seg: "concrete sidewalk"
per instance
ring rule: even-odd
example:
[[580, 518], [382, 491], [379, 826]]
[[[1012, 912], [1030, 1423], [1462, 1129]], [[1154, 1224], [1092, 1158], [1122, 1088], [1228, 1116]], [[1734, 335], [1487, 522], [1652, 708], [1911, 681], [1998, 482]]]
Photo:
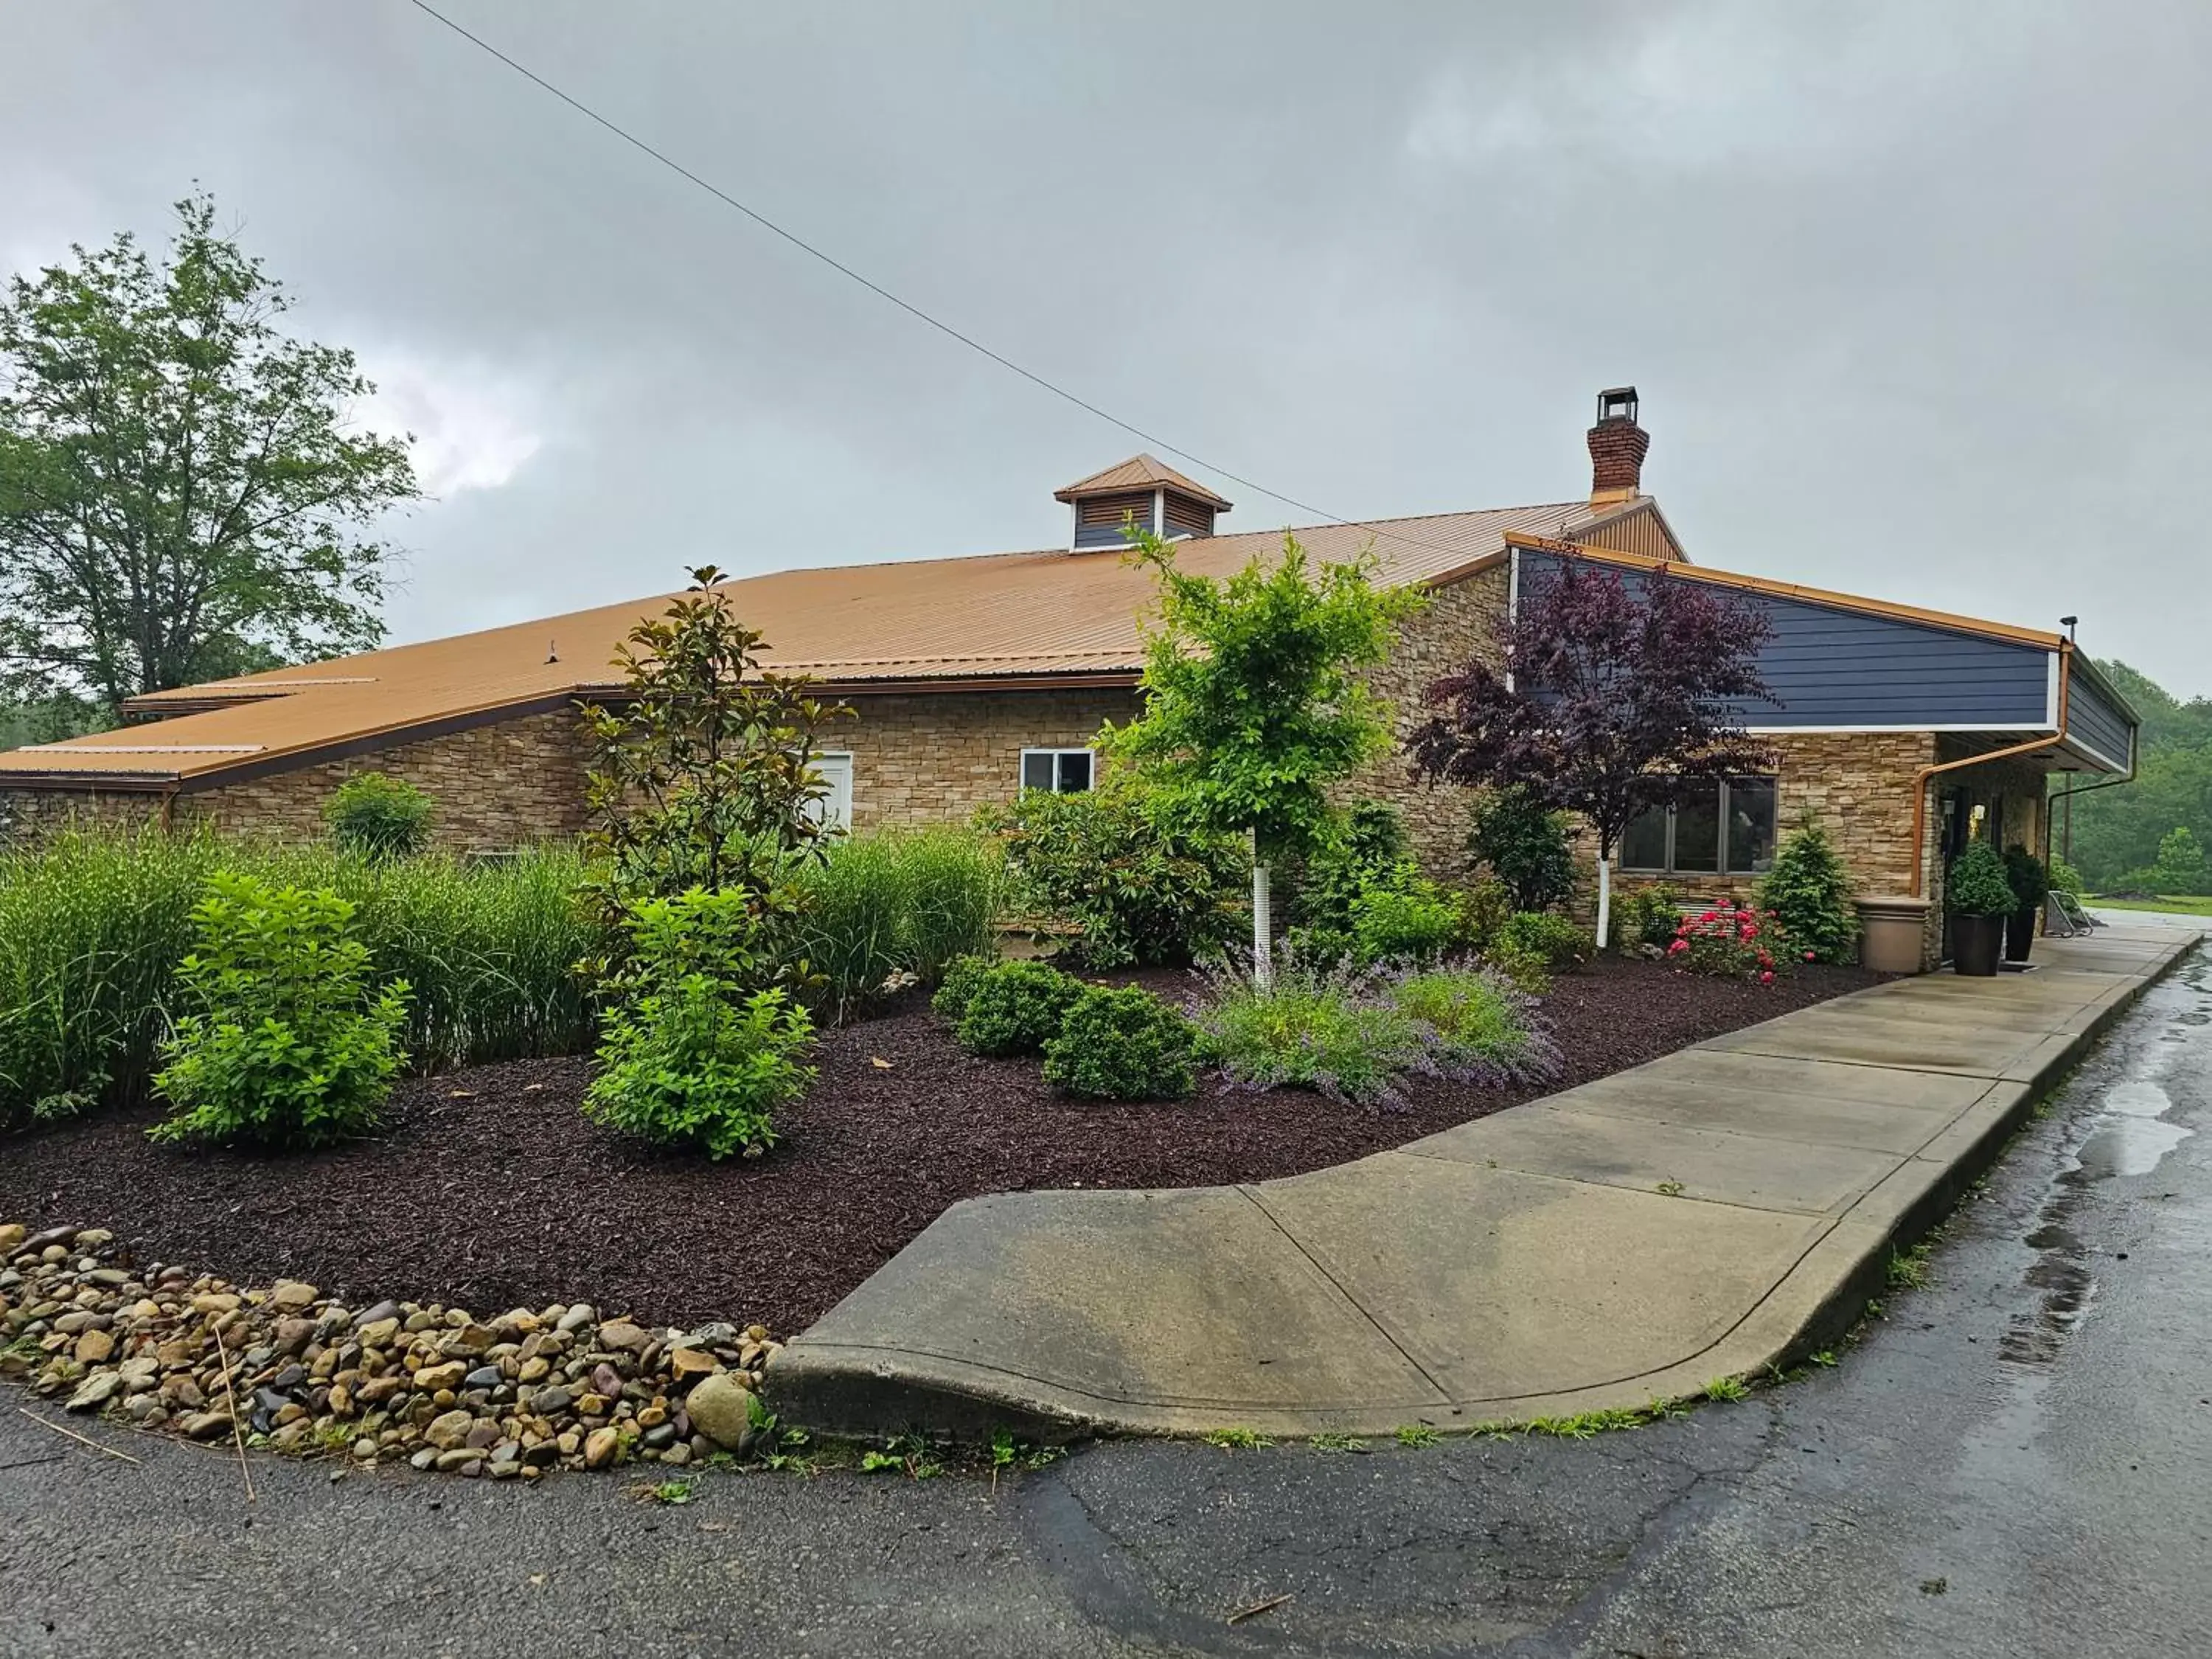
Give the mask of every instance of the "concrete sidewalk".
[[2039, 941], [2036, 971], [1978, 981], [1940, 975], [1895, 981], [1739, 1031], [1635, 1069], [1351, 1164], [1303, 1176], [1233, 1188], [996, 1194], [958, 1203], [784, 1352], [767, 1376], [772, 1401], [787, 1419], [827, 1431], [874, 1435], [915, 1425], [976, 1434], [1000, 1424], [1032, 1437], [1084, 1431], [1194, 1432], [1235, 1425], [1280, 1435], [1382, 1431], [1416, 1421], [1445, 1428], [1677, 1398], [1833, 1340], [1881, 1285], [1891, 1249], [1939, 1219], [2044, 1091], [2144, 988], [2198, 943], [2179, 930], [2121, 926], [2085, 939]]

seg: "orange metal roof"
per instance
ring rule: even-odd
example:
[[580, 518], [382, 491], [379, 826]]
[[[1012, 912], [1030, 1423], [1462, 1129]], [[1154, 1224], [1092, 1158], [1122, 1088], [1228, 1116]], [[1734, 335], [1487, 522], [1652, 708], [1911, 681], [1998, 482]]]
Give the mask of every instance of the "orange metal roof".
[[1055, 490], [1054, 499], [1068, 503], [1084, 496], [1130, 489], [1169, 488], [1211, 505], [1220, 511], [1229, 511], [1232, 503], [1146, 453]]
[[1540, 534], [1509, 531], [1504, 538], [1510, 545], [1571, 553], [1580, 558], [1647, 570], [1665, 565], [1671, 573], [1717, 585], [1801, 599], [1807, 602], [2054, 650], [2067, 643], [2061, 635], [1956, 614], [1680, 562], [1672, 562], [1618, 550], [1566, 542]]
[[[134, 698], [131, 711], [192, 710], [153, 723], [0, 755], [0, 779], [147, 786], [197, 782], [241, 766], [264, 771], [334, 750], [538, 706], [555, 708], [573, 694], [615, 684], [609, 660], [627, 630], [667, 605], [665, 595]], [[834, 689], [855, 692], [960, 684], [1133, 684], [1144, 659], [1138, 618], [1154, 601], [1154, 577], [1114, 550], [1053, 550], [786, 571], [725, 583], [740, 616], [770, 642], [764, 665], [814, 675]], [[1307, 528], [1293, 532], [1315, 558], [1341, 561], [1370, 550], [1386, 586], [1409, 586], [1455, 578], [1504, 552], [1507, 534], [1571, 535], [1595, 521], [1584, 501]], [[1176, 544], [1180, 566], [1222, 576], [1280, 548], [1282, 531], [1270, 530], [1187, 539]]]

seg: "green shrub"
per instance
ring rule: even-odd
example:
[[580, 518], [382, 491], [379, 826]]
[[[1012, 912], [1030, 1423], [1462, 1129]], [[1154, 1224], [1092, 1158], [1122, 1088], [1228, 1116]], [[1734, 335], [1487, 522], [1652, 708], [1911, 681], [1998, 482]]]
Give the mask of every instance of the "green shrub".
[[1988, 841], [1978, 840], [1969, 843], [1950, 866], [1945, 896], [1947, 907], [1954, 913], [1972, 915], [2009, 915], [2017, 907], [2016, 899], [2008, 880], [2002, 858]]
[[1615, 913], [1620, 921], [1622, 945], [1663, 951], [1672, 940], [1681, 918], [1677, 889], [1662, 881], [1638, 885], [1622, 896]]
[[2049, 872], [2043, 862], [2023, 844], [2016, 842], [2006, 848], [2003, 857], [2008, 883], [2014, 895], [2018, 910], [2031, 911], [2040, 908], [2050, 886]]
[[1441, 967], [1409, 973], [1391, 986], [1392, 999], [1428, 1034], [1436, 1069], [1455, 1079], [1496, 1083], [1545, 1081], [1558, 1075], [1564, 1063], [1557, 1046], [1543, 1029], [1534, 999], [1494, 972], [1485, 969]]
[[1593, 947], [1591, 939], [1568, 918], [1553, 913], [1522, 911], [1510, 915], [1498, 930], [1487, 951], [1489, 961], [1525, 990], [1541, 991], [1554, 974], [1571, 971], [1586, 960]]
[[1318, 966], [1286, 950], [1279, 955], [1269, 984], [1261, 987], [1248, 969], [1223, 966], [1208, 970], [1208, 996], [1197, 1018], [1202, 1054], [1236, 1086], [1258, 1091], [1286, 1085], [1313, 1089], [1338, 1102], [1372, 1105], [1399, 1102], [1396, 1078], [1421, 1066], [1428, 1054], [1420, 1027], [1395, 1001], [1377, 991], [1375, 974], [1343, 963]]
[[1062, 794], [1026, 790], [1012, 804], [979, 813], [979, 823], [998, 836], [1006, 852], [1009, 908], [1043, 920], [1072, 923], [1080, 930], [1079, 955], [1092, 967], [1189, 963], [1216, 951], [1241, 932], [1249, 853], [1233, 838], [1191, 830], [1168, 799], [1127, 778], [1111, 778], [1098, 790]]
[[1810, 949], [1794, 942], [1774, 915], [1744, 906], [1717, 904], [1683, 921], [1668, 951], [1669, 960], [1686, 970], [1711, 976], [1753, 979], [1771, 984], [1778, 973], [1790, 971]]
[[1510, 892], [1502, 881], [1486, 876], [1473, 882], [1461, 893], [1459, 907], [1464, 943], [1479, 952], [1488, 948], [1514, 912]]
[[1085, 988], [1073, 977], [1042, 962], [1018, 960], [996, 963], [974, 976], [955, 1028], [956, 1041], [969, 1053], [987, 1056], [1036, 1053], [1058, 1032], [1067, 1012]]
[[583, 1102], [586, 1116], [611, 1128], [660, 1143], [697, 1146], [715, 1160], [738, 1152], [756, 1157], [775, 1143], [774, 1112], [801, 1095], [816, 1073], [802, 1059], [813, 1040], [813, 1022], [781, 987], [755, 988], [761, 968], [758, 918], [745, 891], [714, 892], [694, 890], [675, 897], [632, 901], [626, 922], [631, 949], [618, 983], [619, 997], [602, 1015], [599, 1069]]
[[217, 872], [192, 915], [198, 947], [180, 963], [179, 976], [193, 1007], [162, 1046], [165, 1065], [154, 1082], [172, 1105], [171, 1115], [149, 1133], [156, 1138], [312, 1146], [374, 1128], [405, 1055], [398, 1045], [409, 990], [404, 981], [373, 989], [368, 948], [349, 929], [355, 907], [331, 891], [270, 886], [250, 877]]
[[436, 810], [432, 798], [412, 783], [372, 770], [353, 775], [341, 783], [325, 801], [324, 817], [336, 842], [343, 849], [372, 858], [404, 857], [426, 849]]
[[2087, 891], [2083, 878], [2077, 868], [2055, 855], [2049, 865], [2049, 884], [2051, 889], [2069, 894], [2078, 899]]
[[1176, 1098], [1188, 1094], [1194, 1086], [1196, 1030], [1187, 1017], [1139, 986], [1087, 988], [1068, 1008], [1058, 1032], [1043, 1047], [1045, 1080], [1080, 1097], [1126, 1101]]
[[1461, 908], [1439, 885], [1408, 871], [1401, 873], [1392, 884], [1374, 884], [1364, 889], [1353, 901], [1349, 918], [1355, 956], [1364, 963], [1433, 960], [1462, 942], [1465, 929]]
[[1545, 808], [1523, 789], [1510, 787], [1486, 791], [1475, 804], [1468, 841], [1469, 852], [1510, 891], [1516, 911], [1546, 911], [1564, 903], [1573, 895], [1574, 874], [1570, 820], [1562, 813]]
[[978, 953], [957, 957], [946, 966], [939, 988], [932, 1000], [933, 1010], [949, 1023], [956, 1024], [965, 1012], [968, 1002], [982, 975], [997, 963], [996, 956]]
[[801, 899], [791, 931], [793, 949], [820, 982], [819, 999], [833, 1018], [844, 1019], [896, 975], [911, 974], [925, 982], [935, 981], [954, 958], [989, 948], [999, 902], [1000, 859], [994, 844], [969, 831], [927, 830], [884, 832], [845, 838], [830, 845], [823, 861], [803, 866], [795, 876]]
[[1758, 909], [1773, 914], [1799, 953], [1811, 951], [1811, 961], [1846, 964], [1856, 961], [1859, 925], [1850, 876], [1824, 828], [1809, 822], [1784, 837], [1768, 872], [1753, 887], [1753, 903]]
[[592, 1012], [575, 963], [604, 949], [603, 935], [574, 896], [583, 867], [574, 850], [554, 845], [479, 864], [434, 854], [400, 860], [343, 853], [326, 844], [289, 847], [143, 829], [61, 832], [43, 844], [0, 854], [0, 1128], [139, 1092], [151, 1078], [162, 1032], [188, 1010], [177, 966], [193, 942], [192, 911], [219, 866], [280, 885], [331, 890], [356, 906], [350, 929], [368, 947], [374, 974], [411, 985], [404, 1044], [419, 1068], [588, 1049]]

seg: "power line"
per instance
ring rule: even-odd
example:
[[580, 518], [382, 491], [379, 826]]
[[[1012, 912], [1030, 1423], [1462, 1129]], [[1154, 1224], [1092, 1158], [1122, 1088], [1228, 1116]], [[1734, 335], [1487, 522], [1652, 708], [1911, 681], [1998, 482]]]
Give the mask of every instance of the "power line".
[[[1116, 416], [1008, 357], [897, 295], [739, 200], [565, 91], [422, 0], [409, 0], [418, 9], [593, 123], [778, 237], [918, 320], [1049, 393], [1144, 441], [1239, 485], [1340, 527], [1379, 528], [1377, 522], [1350, 520], [1275, 490], [1184, 449]], [[1393, 539], [1454, 553], [1465, 551], [1386, 531]]]

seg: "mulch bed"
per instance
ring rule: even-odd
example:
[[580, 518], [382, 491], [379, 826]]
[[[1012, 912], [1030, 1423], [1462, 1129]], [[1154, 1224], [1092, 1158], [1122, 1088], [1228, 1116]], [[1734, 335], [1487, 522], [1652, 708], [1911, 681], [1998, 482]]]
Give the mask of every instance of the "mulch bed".
[[[1558, 981], [1545, 1003], [1567, 1060], [1566, 1076], [1548, 1087], [1496, 1091], [1416, 1077], [1408, 1110], [1347, 1109], [1305, 1091], [1237, 1092], [1208, 1080], [1191, 1101], [1133, 1107], [1078, 1103], [1054, 1096], [1033, 1060], [979, 1060], [962, 1054], [921, 999], [825, 1036], [815, 1087], [779, 1121], [784, 1141], [763, 1160], [716, 1164], [626, 1142], [584, 1121], [577, 1107], [589, 1075], [584, 1059], [507, 1062], [408, 1082], [395, 1096], [393, 1125], [384, 1138], [313, 1153], [278, 1156], [161, 1148], [144, 1136], [153, 1109], [106, 1112], [0, 1142], [0, 1221], [108, 1227], [141, 1253], [249, 1283], [301, 1278], [344, 1300], [400, 1296], [486, 1310], [581, 1300], [679, 1326], [730, 1317], [794, 1334], [818, 1317], [957, 1199], [995, 1191], [1075, 1187], [1172, 1187], [1257, 1180], [1310, 1171], [1374, 1152], [1876, 981], [1860, 970], [1810, 968], [1770, 988], [1679, 974], [1654, 963], [1610, 960]], [[1189, 985], [1184, 975], [1139, 976], [1171, 993]]]

